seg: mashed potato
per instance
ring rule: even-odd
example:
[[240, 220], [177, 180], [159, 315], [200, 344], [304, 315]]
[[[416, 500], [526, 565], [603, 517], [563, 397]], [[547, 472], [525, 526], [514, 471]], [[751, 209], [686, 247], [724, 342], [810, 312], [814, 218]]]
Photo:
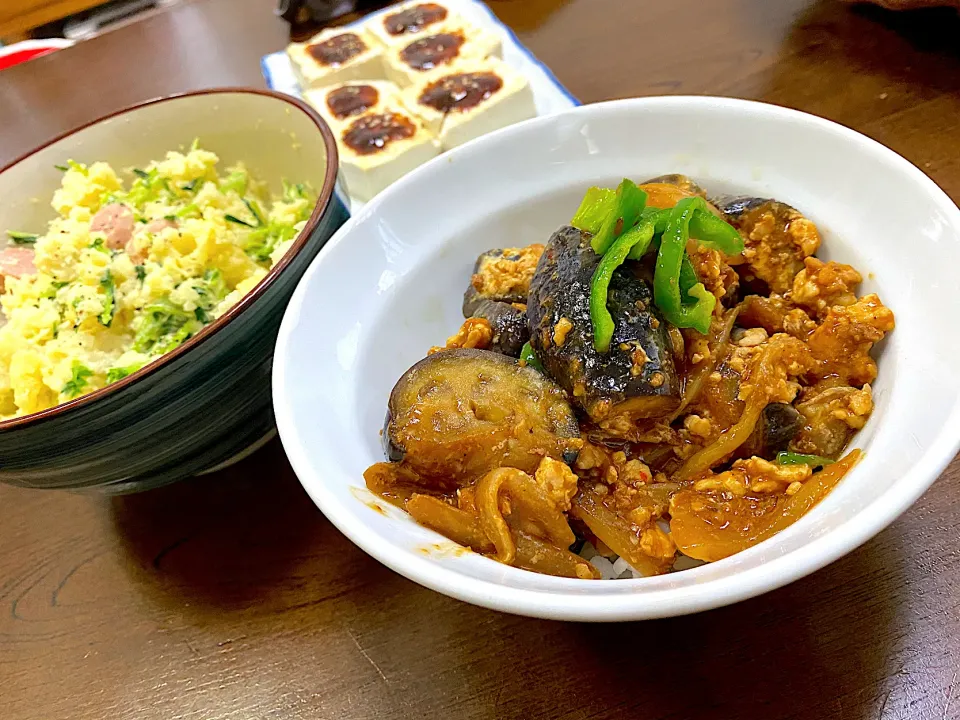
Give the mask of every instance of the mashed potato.
[[110, 165], [98, 161], [88, 167], [71, 162], [51, 203], [58, 214], [42, 236], [9, 229], [10, 246], [0, 251], [3, 292], [0, 302], [6, 321], [0, 329], [0, 416], [5, 418], [37, 412], [115, 382], [183, 343], [234, 305], [261, 280], [292, 244], [312, 210], [316, 199], [304, 185], [285, 186], [282, 198], [269, 198], [264, 185], [252, 179], [242, 165], [218, 174], [218, 156], [195, 145], [187, 153], [169, 152], [164, 160], [131, 171], [126, 185]]

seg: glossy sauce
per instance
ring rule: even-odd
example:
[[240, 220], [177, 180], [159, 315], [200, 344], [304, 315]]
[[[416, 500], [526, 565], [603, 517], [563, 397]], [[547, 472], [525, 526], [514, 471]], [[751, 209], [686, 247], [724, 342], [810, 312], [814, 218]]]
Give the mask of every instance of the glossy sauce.
[[407, 118], [397, 113], [385, 113], [365, 116], [353, 122], [343, 135], [343, 140], [346, 145], [359, 155], [370, 155], [381, 151], [391, 142], [412, 137], [416, 131], [416, 126]]
[[387, 33], [394, 36], [418, 32], [425, 27], [445, 19], [448, 15], [446, 8], [434, 3], [425, 3], [411, 7], [400, 12], [388, 15], [384, 20], [384, 27]]
[[326, 100], [330, 112], [338, 119], [342, 119], [359, 114], [376, 105], [379, 98], [379, 93], [375, 87], [368, 85], [358, 85], [339, 88], [329, 93]]
[[465, 39], [462, 33], [441, 33], [414, 41], [401, 51], [400, 56], [404, 63], [413, 69], [425, 71], [450, 62], [456, 58]]
[[348, 61], [366, 50], [366, 46], [359, 36], [353, 33], [344, 33], [326, 41], [308, 46], [307, 51], [314, 60], [323, 65], [334, 67], [338, 66]]
[[503, 82], [499, 76], [490, 72], [464, 73], [446, 76], [428, 85], [418, 98], [418, 102], [443, 113], [469, 110], [487, 99], [502, 88]]

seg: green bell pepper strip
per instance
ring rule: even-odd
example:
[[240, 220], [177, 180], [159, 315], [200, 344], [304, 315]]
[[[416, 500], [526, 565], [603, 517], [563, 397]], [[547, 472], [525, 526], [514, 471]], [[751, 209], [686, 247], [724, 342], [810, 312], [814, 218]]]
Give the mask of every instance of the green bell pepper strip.
[[633, 250], [639, 248], [641, 257], [653, 239], [654, 223], [649, 221], [637, 225], [621, 235], [613, 244], [602, 258], [592, 277], [590, 289], [589, 305], [594, 337], [594, 347], [599, 352], [608, 352], [615, 327], [613, 319], [607, 307], [609, 285], [615, 270], [626, 261]]
[[[645, 208], [641, 214], [639, 221], [636, 228], [644, 227], [643, 233], [650, 232], [652, 240], [664, 231], [669, 211], [655, 208]], [[646, 252], [655, 246], [659, 247], [658, 243], [648, 242], [637, 243], [631, 250], [628, 256], [629, 260], [640, 260]], [[645, 227], [649, 224], [649, 232]]]
[[575, 228], [595, 235], [600, 229], [605, 218], [616, 210], [617, 202], [616, 191], [607, 188], [591, 187], [587, 191], [580, 206], [570, 223]]
[[709, 332], [713, 311], [717, 301], [716, 297], [706, 289], [704, 285], [698, 282], [686, 294], [693, 299], [693, 304], [686, 304], [682, 305], [683, 313], [681, 320], [684, 324], [677, 327], [689, 327], [705, 335]]
[[734, 256], [744, 251], [744, 241], [736, 229], [721, 218], [710, 212], [706, 202], [702, 197], [690, 198], [695, 209], [689, 221], [689, 236], [698, 241], [701, 245], [718, 251], [728, 256]]
[[782, 451], [777, 454], [776, 459], [776, 463], [780, 465], [796, 465], [825, 466], [836, 462], [829, 458], [822, 456]]
[[592, 239], [591, 246], [597, 254], [604, 255], [610, 248], [619, 236], [632, 228], [637, 222], [646, 204], [647, 194], [632, 181], [628, 179], [624, 179], [617, 188], [616, 195], [617, 204], [615, 211], [607, 215], [598, 231]]
[[690, 295], [690, 291], [700, 282], [692, 263], [688, 254], [684, 253], [681, 264], [679, 280], [679, 284], [682, 300], [686, 301]]
[[655, 234], [662, 234], [666, 229], [669, 218], [670, 208], [664, 209], [659, 209], [654, 208], [650, 209], [655, 213]]
[[529, 341], [521, 348], [520, 356], [520, 360], [524, 361], [526, 365], [542, 373], [546, 372], [542, 364], [536, 356]]
[[[655, 303], [666, 319], [678, 328], [692, 328], [703, 334], [708, 332], [716, 298], [706, 290], [702, 283], [696, 282], [685, 293], [696, 300], [690, 304], [682, 301], [681, 277], [689, 234], [690, 220], [699, 206], [697, 202], [703, 203], [702, 198], [684, 198], [670, 212], [666, 228], [661, 238], [654, 277], [654, 295]], [[693, 269], [691, 265], [683, 275], [685, 284], [691, 281], [690, 274]]]

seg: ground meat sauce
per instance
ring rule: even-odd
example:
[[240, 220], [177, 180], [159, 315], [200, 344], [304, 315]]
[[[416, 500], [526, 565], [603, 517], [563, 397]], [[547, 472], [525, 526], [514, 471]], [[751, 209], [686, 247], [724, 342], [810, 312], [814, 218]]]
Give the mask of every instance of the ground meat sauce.
[[346, 145], [359, 155], [370, 155], [383, 150], [390, 142], [412, 137], [415, 133], [416, 127], [409, 119], [397, 113], [386, 113], [366, 116], [355, 120], [344, 133], [343, 138]]
[[[691, 240], [685, 248], [696, 275], [716, 302], [707, 332], [675, 326], [659, 313], [649, 278], [655, 274], [655, 253], [615, 272], [606, 304], [618, 332], [605, 355], [597, 352], [589, 307], [591, 282], [600, 261], [586, 232], [565, 225], [543, 246], [490, 249], [479, 257], [460, 306], [466, 319], [459, 331], [404, 374], [389, 397], [386, 462], [375, 464], [364, 473], [368, 488], [385, 500], [403, 506], [415, 520], [479, 554], [522, 569], [571, 578], [651, 576], [723, 559], [764, 541], [794, 523], [831, 492], [863, 455], [846, 447], [874, 411], [872, 384], [879, 370], [871, 349], [896, 327], [894, 315], [875, 294], [859, 295], [864, 276], [851, 266], [815, 257], [822, 240], [814, 223], [787, 204], [769, 198], [718, 198], [713, 208], [742, 232], [743, 254], [727, 255]], [[446, 112], [480, 102], [500, 81], [485, 72], [463, 74], [448, 70], [425, 82], [418, 101]], [[683, 198], [708, 195], [687, 177], [668, 174], [641, 185], [650, 208], [674, 208]], [[578, 416], [579, 432], [536, 427], [567, 401], [561, 417]], [[512, 326], [500, 322], [517, 314], [530, 342], [525, 351]], [[544, 411], [547, 383], [562, 400]]]
[[419, 103], [429, 106], [442, 113], [468, 110], [486, 100], [502, 88], [503, 84], [501, 77], [489, 72], [449, 75], [428, 85], [418, 98]]
[[307, 47], [308, 52], [319, 64], [336, 67], [343, 64], [366, 50], [366, 46], [359, 36], [353, 33], [345, 33], [320, 43], [312, 44]]
[[434, 3], [424, 3], [406, 9], [400, 12], [388, 15], [384, 20], [384, 27], [387, 33], [394, 36], [419, 32], [425, 27], [436, 23], [445, 19], [448, 15], [446, 8]]
[[329, 93], [326, 100], [328, 108], [337, 119], [342, 119], [359, 114], [376, 105], [379, 98], [379, 93], [375, 87], [368, 85], [358, 85], [339, 88]]
[[401, 51], [400, 56], [404, 63], [413, 69], [425, 71], [450, 62], [457, 57], [465, 39], [463, 33], [440, 33], [413, 42]]

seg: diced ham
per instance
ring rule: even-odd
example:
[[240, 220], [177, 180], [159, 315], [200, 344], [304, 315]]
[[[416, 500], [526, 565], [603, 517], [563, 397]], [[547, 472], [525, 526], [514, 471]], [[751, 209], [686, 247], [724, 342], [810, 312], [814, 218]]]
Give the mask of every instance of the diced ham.
[[[167, 218], [159, 218], [149, 221], [143, 228], [150, 234], [155, 235], [169, 228], [178, 228], [179, 226], [175, 220]], [[126, 247], [126, 251], [131, 261], [136, 264], [142, 263], [146, 258], [147, 249], [143, 248], [137, 248], [135, 244], [131, 240]]]
[[0, 250], [0, 293], [4, 288], [4, 281], [7, 276], [18, 278], [36, 273], [36, 268], [34, 264], [34, 250], [30, 248], [11, 246]]
[[134, 228], [134, 219], [132, 211], [124, 205], [117, 203], [113, 203], [105, 206], [94, 215], [90, 227], [91, 232], [100, 232], [106, 235], [106, 246], [113, 250], [123, 250], [132, 237]]
[[177, 228], [178, 226], [176, 222], [167, 218], [160, 218], [152, 220], [146, 224], [146, 230], [151, 233], [156, 234], [168, 228]]
[[11, 246], [0, 250], [0, 274], [17, 278], [36, 273], [36, 268], [34, 264], [35, 251], [31, 248]]

